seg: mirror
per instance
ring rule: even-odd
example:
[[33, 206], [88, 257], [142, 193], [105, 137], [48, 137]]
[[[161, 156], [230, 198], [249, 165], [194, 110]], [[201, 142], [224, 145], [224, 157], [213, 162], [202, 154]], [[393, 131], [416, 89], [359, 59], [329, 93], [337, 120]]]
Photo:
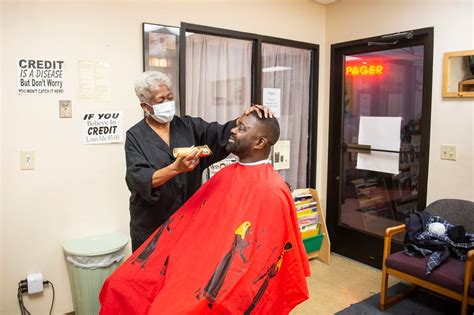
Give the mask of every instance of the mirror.
[[464, 51], [450, 52], [444, 54], [443, 73], [443, 86], [442, 93], [443, 97], [454, 97], [458, 98], [463, 97], [474, 97], [474, 50], [468, 50]]
[[[160, 71], [168, 76], [172, 84], [172, 90], [176, 104], [179, 104], [179, 41], [180, 29], [181, 28], [157, 24], [143, 23], [143, 59], [144, 71], [151, 70]], [[176, 114], [180, 116], [180, 107], [176, 106]]]

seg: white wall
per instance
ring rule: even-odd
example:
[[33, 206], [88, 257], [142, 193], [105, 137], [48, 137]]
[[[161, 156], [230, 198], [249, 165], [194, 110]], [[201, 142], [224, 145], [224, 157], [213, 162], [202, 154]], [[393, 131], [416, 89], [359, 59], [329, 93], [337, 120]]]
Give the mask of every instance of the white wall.
[[[443, 52], [474, 49], [474, 2], [470, 0], [439, 0], [435, 1], [393, 0], [340, 0], [335, 4], [328, 6], [326, 18], [326, 52], [325, 63], [328, 69], [323, 80], [324, 98], [323, 102], [324, 106], [320, 107], [321, 134], [319, 136], [323, 142], [318, 147], [318, 153], [321, 159], [318, 163], [318, 186], [325, 203], [327, 175], [327, 148], [328, 141], [330, 53], [330, 45], [336, 43], [419, 28], [434, 26], [434, 46], [432, 100], [431, 131], [428, 188], [428, 203], [441, 198], [457, 198], [474, 200], [474, 185], [473, 181], [474, 167], [474, 144], [473, 140], [474, 104], [473, 99], [442, 99], [441, 94]], [[440, 144], [453, 144], [457, 146], [457, 161], [440, 160]]]
[[[73, 310], [66, 265], [61, 246], [64, 240], [88, 235], [119, 231], [128, 235], [128, 191], [124, 183], [125, 166], [123, 144], [87, 146], [81, 144], [81, 113], [92, 111], [122, 110], [124, 114], [124, 126], [126, 130], [143, 116], [133, 92], [133, 81], [142, 69], [142, 45], [141, 22], [177, 25], [182, 21], [315, 43], [324, 47], [325, 29], [325, 7], [307, 0], [279, 1], [229, 1], [225, 4], [214, 1], [165, 1], [160, 5], [155, 1], [143, 1], [139, 3], [128, 1], [94, 1], [87, 3], [63, 0], [52, 3], [47, 1], [9, 1], [1, 3], [2, 69], [0, 78], [3, 91], [1, 112], [0, 147], [2, 167], [0, 173], [3, 183], [0, 207], [2, 253], [0, 261], [2, 279], [0, 289], [2, 315], [19, 313], [16, 298], [17, 282], [32, 272], [43, 272], [45, 278], [53, 282], [56, 288], [55, 314]], [[49, 58], [65, 61], [65, 93], [61, 95], [16, 95], [16, 58]], [[112, 102], [82, 102], [77, 100], [78, 59], [100, 60], [111, 64]], [[48, 289], [43, 295], [25, 301], [31, 313], [46, 314], [49, 310], [51, 293]], [[20, 150], [34, 150], [36, 154], [36, 168], [32, 171], [20, 171], [19, 162]], [[59, 99], [72, 99], [73, 119], [58, 119], [58, 103]]]

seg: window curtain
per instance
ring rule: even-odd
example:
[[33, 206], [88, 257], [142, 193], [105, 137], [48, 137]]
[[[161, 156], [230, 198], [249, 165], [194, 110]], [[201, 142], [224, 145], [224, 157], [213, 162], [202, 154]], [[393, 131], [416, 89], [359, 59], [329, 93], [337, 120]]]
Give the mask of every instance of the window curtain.
[[186, 114], [195, 117], [200, 117], [207, 121], [217, 121], [221, 123], [237, 118], [250, 103], [251, 99], [251, 76], [252, 42], [250, 41], [200, 34], [186, 33]]
[[283, 178], [294, 188], [302, 188], [307, 186], [307, 176], [309, 128], [309, 111], [311, 51], [309, 50], [264, 43], [262, 47], [262, 65], [263, 69], [262, 78], [262, 84], [263, 88], [276, 88], [280, 89], [281, 101], [281, 116], [279, 120], [281, 132], [280, 136], [280, 140], [290, 140], [290, 169], [279, 171]]

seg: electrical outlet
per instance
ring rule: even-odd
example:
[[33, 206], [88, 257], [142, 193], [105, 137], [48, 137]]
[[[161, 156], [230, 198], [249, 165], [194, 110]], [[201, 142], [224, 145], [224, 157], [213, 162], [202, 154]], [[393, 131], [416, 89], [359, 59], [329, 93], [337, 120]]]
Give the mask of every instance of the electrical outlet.
[[28, 293], [29, 295], [39, 293], [43, 291], [43, 277], [42, 273], [32, 273], [34, 274], [29, 274], [27, 277], [27, 283]]
[[71, 118], [72, 116], [72, 104], [71, 100], [60, 100], [59, 103], [59, 117], [62, 118]]
[[33, 151], [21, 151], [21, 170], [34, 170], [35, 164], [35, 152]]
[[448, 160], [456, 160], [456, 146], [454, 145], [441, 145], [441, 159]]

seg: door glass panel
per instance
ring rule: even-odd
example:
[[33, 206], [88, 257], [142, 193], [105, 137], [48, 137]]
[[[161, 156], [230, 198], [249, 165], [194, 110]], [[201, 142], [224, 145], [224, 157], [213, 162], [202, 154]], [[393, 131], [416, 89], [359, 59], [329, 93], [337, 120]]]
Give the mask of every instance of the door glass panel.
[[[383, 236], [386, 228], [401, 223], [405, 215], [417, 209], [420, 144], [420, 127], [422, 108], [423, 66], [423, 46], [408, 47], [360, 54], [346, 55], [344, 61], [344, 97], [343, 102], [344, 110], [342, 162], [343, 172], [341, 196], [341, 209], [339, 215], [339, 224], [367, 233]], [[361, 143], [363, 133], [369, 132], [369, 137], [380, 140], [385, 145], [391, 141], [382, 133], [389, 130], [393, 122], [395, 126], [391, 136], [401, 140], [395, 149], [378, 148], [375, 140], [371, 143]], [[368, 121], [381, 121], [385, 123], [380, 133], [364, 124]], [[370, 154], [364, 151], [360, 144], [372, 145]], [[384, 155], [378, 161], [370, 160], [378, 155]], [[403, 235], [398, 233], [398, 238], [402, 239]]]
[[252, 41], [187, 32], [186, 37], [186, 114], [195, 117], [200, 117], [207, 121], [217, 121], [221, 123], [237, 118], [251, 102], [251, 77], [252, 55]]
[[277, 170], [292, 188], [300, 188], [307, 187], [307, 179], [309, 119], [311, 57], [311, 51], [309, 50], [265, 43], [262, 46], [262, 81], [264, 105], [272, 105], [273, 112], [277, 115], [280, 125], [280, 143], [283, 148], [278, 150], [278, 144], [274, 147], [273, 158], [274, 166], [278, 165], [274, 161], [289, 161], [289, 163], [278, 163], [285, 169]]

